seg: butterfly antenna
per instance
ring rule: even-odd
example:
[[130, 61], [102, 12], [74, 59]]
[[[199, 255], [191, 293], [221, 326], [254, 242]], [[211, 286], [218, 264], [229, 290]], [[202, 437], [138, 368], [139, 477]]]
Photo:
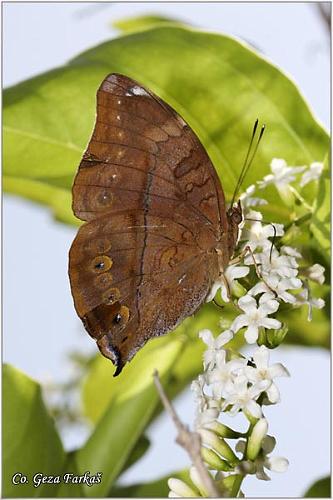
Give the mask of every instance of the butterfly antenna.
[[252, 155], [248, 163], [247, 167], [243, 171], [241, 179], [239, 186], [240, 187], [248, 171], [252, 164], [256, 154], [258, 148], [262, 138], [263, 134], [265, 130], [265, 125], [263, 125], [260, 131], [259, 137]]
[[240, 182], [242, 178], [245, 167], [246, 169], [247, 162], [249, 157], [253, 142], [256, 132], [258, 124], [258, 119], [256, 119], [253, 129], [251, 138], [247, 152], [241, 171], [240, 175], [237, 182], [233, 195], [232, 201], [231, 203], [231, 207], [233, 206], [236, 196], [240, 186]]
[[260, 131], [259, 137], [251, 157], [250, 156], [254, 139], [255, 137], [258, 125], [258, 119], [256, 119], [253, 130], [250, 142], [244, 162], [241, 171], [233, 196], [232, 201], [230, 206], [232, 207], [235, 201], [236, 197], [243, 182], [249, 169], [252, 164], [265, 129], [265, 125], [263, 125]]

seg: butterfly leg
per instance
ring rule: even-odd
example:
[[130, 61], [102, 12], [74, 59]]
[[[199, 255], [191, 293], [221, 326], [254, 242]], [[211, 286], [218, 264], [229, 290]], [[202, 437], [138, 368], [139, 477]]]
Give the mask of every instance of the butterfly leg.
[[227, 280], [223, 271], [221, 271], [220, 277], [224, 285], [226, 290], [227, 296], [230, 302], [232, 299], [232, 298], [230, 286], [228, 280]]

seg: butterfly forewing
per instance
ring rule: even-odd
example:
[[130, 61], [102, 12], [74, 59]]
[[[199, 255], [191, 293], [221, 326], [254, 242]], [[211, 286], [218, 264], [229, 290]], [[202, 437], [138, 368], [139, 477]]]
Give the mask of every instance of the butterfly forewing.
[[81, 227], [71, 247], [69, 271], [72, 292], [76, 309], [90, 335], [96, 339], [101, 351], [117, 365], [117, 372], [149, 338], [167, 333], [201, 305], [218, 275], [217, 257], [213, 247], [227, 231], [224, 196], [214, 168], [200, 142], [188, 125], [170, 106], [134, 81], [124, 76], [112, 74], [104, 80], [97, 94], [97, 116], [94, 132], [81, 162], [73, 187], [73, 208], [75, 215], [88, 222]]

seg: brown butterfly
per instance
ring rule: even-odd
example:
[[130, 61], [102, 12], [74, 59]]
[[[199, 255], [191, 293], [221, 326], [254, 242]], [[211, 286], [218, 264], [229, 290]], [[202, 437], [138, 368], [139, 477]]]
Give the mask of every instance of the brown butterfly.
[[115, 376], [119, 374], [124, 366], [149, 339], [168, 333], [200, 307], [205, 301], [212, 287], [232, 258], [238, 235], [238, 226], [242, 219], [241, 204], [233, 204], [227, 211], [223, 190], [215, 169], [199, 139], [183, 119], [161, 99], [135, 81], [123, 75], [111, 74], [104, 79], [97, 93], [97, 117], [92, 137], [80, 163], [73, 187], [73, 210], [75, 215], [86, 223], [82, 225], [71, 247], [69, 257], [69, 273], [75, 308], [89, 334], [96, 340], [101, 353], [116, 365]]

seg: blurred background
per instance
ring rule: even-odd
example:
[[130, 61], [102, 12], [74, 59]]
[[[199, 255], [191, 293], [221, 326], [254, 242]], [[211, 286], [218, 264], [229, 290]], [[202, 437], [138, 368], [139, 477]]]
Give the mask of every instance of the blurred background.
[[[196, 27], [235, 36], [252, 45], [287, 74], [296, 83], [318, 119], [328, 130], [330, 123], [330, 40], [328, 17], [329, 3], [96, 3], [4, 3], [3, 11], [3, 86], [7, 87], [63, 64], [82, 51], [118, 35], [112, 23], [127, 17], [148, 14], [160, 15], [183, 21]], [[11, 363], [43, 384], [66, 381], [72, 374], [72, 367], [67, 354], [72, 351], [87, 354], [96, 352], [94, 343], [85, 333], [74, 311], [67, 274], [68, 251], [77, 229], [53, 221], [47, 209], [13, 196], [4, 195], [3, 211], [4, 237], [3, 243], [4, 361]], [[276, 454], [286, 456], [291, 463], [286, 474], [272, 474], [272, 481], [268, 483], [247, 478], [244, 488], [246, 496], [301, 496], [310, 484], [330, 472], [330, 353], [324, 349], [293, 347], [288, 346], [272, 352], [272, 360], [284, 362], [291, 374], [291, 378], [279, 381], [282, 397], [282, 404], [266, 409], [271, 432], [277, 439]], [[122, 480], [123, 484], [150, 480], [189, 465], [187, 456], [173, 441], [175, 431], [167, 416], [161, 416], [148, 433], [153, 445], [144, 458], [127, 471]], [[60, 430], [67, 449], [82, 445], [90, 429], [83, 424]], [[186, 422], [192, 423], [194, 409], [190, 392], [186, 391], [176, 402], [176, 407]]]

